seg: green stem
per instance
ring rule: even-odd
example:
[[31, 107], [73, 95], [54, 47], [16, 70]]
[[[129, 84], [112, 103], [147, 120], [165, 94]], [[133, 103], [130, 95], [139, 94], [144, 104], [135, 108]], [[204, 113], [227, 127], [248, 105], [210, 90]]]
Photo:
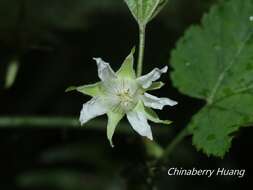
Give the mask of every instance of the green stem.
[[170, 155], [176, 147], [186, 136], [190, 135], [190, 132], [188, 127], [185, 128], [180, 132], [179, 133], [166, 148], [164, 151], [163, 155], [162, 156], [159, 160], [162, 161], [162, 162], [167, 160]]
[[[0, 128], [12, 128], [25, 127], [30, 128], [34, 127], [53, 128], [66, 128], [81, 127], [80, 123], [77, 118], [71, 117], [58, 117], [28, 116], [15, 116], [17, 117], [10, 116], [12, 117], [6, 116], [1, 116], [0, 119]], [[94, 120], [88, 123], [82, 128], [86, 129], [87, 126], [92, 128], [89, 129], [105, 130], [104, 129], [105, 122], [102, 120]], [[128, 125], [123, 123], [122, 123], [122, 125]]]
[[139, 26], [139, 52], [138, 59], [137, 72], [137, 76], [140, 77], [142, 73], [143, 67], [144, 54], [145, 48], [145, 33], [146, 27], [144, 26]]
[[[7, 128], [26, 127], [43, 127], [48, 128], [55, 127], [59, 128], [63, 127], [76, 127], [80, 126], [80, 124], [76, 118], [68, 117], [50, 117], [30, 116], [10, 116], [12, 117], [6, 116], [1, 116], [0, 119], [0, 128]], [[91, 125], [96, 125], [93, 122]], [[96, 123], [97, 126], [99, 124], [97, 123]]]
[[[159, 163], [161, 160], [162, 162], [166, 160], [174, 149], [184, 138], [190, 134], [188, 128], [186, 128], [180, 132], [167, 147], [164, 151], [161, 146], [154, 142], [146, 141], [144, 139], [144, 143], [146, 147], [147, 151], [148, 154], [155, 157]], [[138, 58], [137, 73], [137, 77], [140, 77], [142, 73], [143, 68], [143, 64], [145, 47], [145, 34], [146, 26], [144, 25], [139, 25], [139, 51]]]
[[[142, 73], [143, 67], [144, 54], [145, 48], [145, 35], [146, 25], [139, 25], [139, 47], [137, 71], [137, 77], [140, 77]], [[146, 147], [147, 153], [148, 155], [153, 157], [158, 158], [162, 155], [163, 150], [161, 146], [153, 141], [148, 141], [150, 140], [143, 139], [144, 146]]]
[[[77, 118], [71, 117], [59, 117], [31, 116], [1, 116], [0, 119], [0, 129], [17, 128], [41, 128], [50, 129], [57, 128], [61, 129], [65, 128], [78, 129], [90, 130], [103, 131], [105, 130], [106, 122], [105, 120], [101, 119], [91, 120], [93, 121], [89, 122], [82, 127], [81, 127], [80, 123]], [[129, 128], [129, 124], [126, 122], [121, 122], [119, 127], [117, 128], [117, 132], [121, 133], [122, 134], [132, 134], [132, 132]], [[160, 135], [164, 134], [164, 130], [161, 129], [156, 131]]]

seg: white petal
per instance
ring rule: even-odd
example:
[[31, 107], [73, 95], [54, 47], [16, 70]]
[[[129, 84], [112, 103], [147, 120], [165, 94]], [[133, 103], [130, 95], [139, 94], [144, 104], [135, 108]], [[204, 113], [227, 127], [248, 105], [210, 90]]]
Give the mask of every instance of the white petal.
[[140, 134], [142, 136], [144, 136], [150, 139], [150, 140], [154, 140], [153, 139], [151, 128], [147, 121], [147, 119], [145, 115], [141, 112], [136, 111], [132, 111], [132, 112], [127, 113], [127, 118], [134, 130]]
[[96, 61], [98, 68], [98, 74], [99, 78], [103, 81], [117, 78], [116, 74], [115, 73], [110, 66], [109, 63], [104, 62], [101, 58], [92, 58]]
[[146, 93], [144, 93], [144, 95], [142, 97], [143, 102], [146, 107], [150, 107], [156, 109], [161, 109], [159, 110], [163, 109], [163, 107], [167, 105], [172, 106], [177, 105], [177, 102], [172, 100], [168, 98], [159, 98], [150, 94]]
[[107, 111], [107, 110], [100, 102], [99, 98], [95, 97], [96, 98], [93, 98], [89, 101], [87, 103], [83, 104], [83, 107], [80, 114], [80, 119], [81, 125], [82, 125], [89, 121], [89, 120], [101, 115], [105, 114]]
[[142, 85], [142, 87], [146, 89], [147, 88], [151, 86], [153, 81], [155, 81], [159, 79], [161, 75], [162, 74], [167, 72], [168, 68], [166, 65], [163, 69], [154, 68], [156, 69], [154, 69], [149, 73], [138, 78], [137, 81], [138, 83]]

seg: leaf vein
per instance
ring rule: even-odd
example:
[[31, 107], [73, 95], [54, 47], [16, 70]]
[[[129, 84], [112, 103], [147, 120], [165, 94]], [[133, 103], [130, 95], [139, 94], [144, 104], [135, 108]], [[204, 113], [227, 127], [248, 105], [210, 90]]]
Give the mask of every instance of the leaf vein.
[[217, 81], [213, 89], [210, 94], [210, 95], [207, 99], [208, 104], [211, 105], [213, 102], [213, 100], [224, 79], [227, 73], [233, 66], [237, 58], [238, 58], [245, 47], [248, 41], [251, 37], [253, 33], [253, 30], [251, 30], [244, 41], [243, 42], [239, 48], [233, 59], [232, 59], [228, 65], [223, 71], [219, 76]]

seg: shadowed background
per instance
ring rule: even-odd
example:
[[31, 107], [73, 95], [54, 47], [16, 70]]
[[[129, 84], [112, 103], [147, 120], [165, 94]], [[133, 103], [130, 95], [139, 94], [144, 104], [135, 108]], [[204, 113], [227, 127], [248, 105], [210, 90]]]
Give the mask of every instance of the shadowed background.
[[[136, 24], [123, 1], [115, 0], [72, 0], [0, 0], [0, 88], [1, 116], [20, 116], [73, 117], [78, 118], [82, 104], [90, 98], [77, 93], [64, 93], [65, 89], [71, 85], [80, 85], [98, 81], [96, 64], [91, 57], [100, 57], [109, 62], [116, 71], [133, 46], [138, 44], [138, 29]], [[244, 129], [236, 135], [231, 151], [223, 159], [209, 158], [196, 150], [191, 144], [192, 139], [188, 138], [177, 147], [170, 158], [168, 163], [160, 168], [149, 168], [149, 159], [145, 154], [141, 138], [126, 126], [120, 125], [125, 130], [114, 134], [114, 141], [116, 146], [113, 150], [107, 141], [105, 132], [106, 118], [101, 116], [98, 129], [60, 126], [48, 126], [47, 128], [26, 126], [11, 128], [4, 126], [0, 129], [0, 189], [30, 189], [34, 190], [47, 189], [61, 190], [106, 189], [110, 190], [119, 189], [149, 189], [153, 185], [162, 190], [167, 189], [220, 189], [225, 188], [238, 189], [250, 184], [250, 179], [252, 172], [250, 151], [252, 143], [250, 137], [251, 128]], [[161, 67], [169, 63], [170, 51], [188, 26], [199, 23], [202, 16], [216, 0], [172, 0], [162, 12], [148, 27], [146, 49], [144, 64], [144, 74], [154, 67]], [[202, 106], [204, 102], [181, 95], [172, 85], [168, 73], [161, 78], [167, 85], [162, 89], [154, 94], [169, 97], [178, 101], [179, 105], [175, 107], [166, 109], [160, 113], [161, 117], [170, 119], [174, 122], [172, 127], [162, 126], [153, 126], [155, 141], [164, 146], [168, 144], [179, 131], [184, 128], [191, 117]], [[210, 179], [206, 177], [168, 177], [166, 170], [170, 167], [200, 168], [205, 169], [222, 167], [229, 168], [242, 168], [246, 169], [247, 176], [241, 180], [236, 177], [214, 177]], [[5, 77], [9, 64], [14, 60], [19, 66], [15, 82], [9, 89], [5, 88]]]

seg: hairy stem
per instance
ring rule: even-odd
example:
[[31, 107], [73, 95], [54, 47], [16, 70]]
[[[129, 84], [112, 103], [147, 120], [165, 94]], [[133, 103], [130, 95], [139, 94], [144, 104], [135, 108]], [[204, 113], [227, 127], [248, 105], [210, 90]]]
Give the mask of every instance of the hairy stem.
[[138, 59], [137, 72], [137, 76], [140, 77], [142, 73], [143, 67], [144, 54], [145, 48], [145, 34], [146, 26], [139, 26], [139, 50]]

